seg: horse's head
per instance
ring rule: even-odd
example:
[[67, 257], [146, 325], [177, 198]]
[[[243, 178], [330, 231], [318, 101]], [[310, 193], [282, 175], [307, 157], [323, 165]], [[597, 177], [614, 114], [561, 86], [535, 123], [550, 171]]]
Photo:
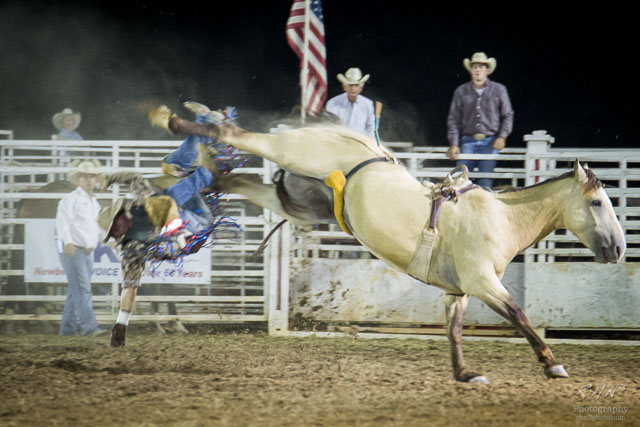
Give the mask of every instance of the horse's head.
[[567, 228], [577, 236], [581, 242], [594, 252], [596, 261], [604, 263], [618, 263], [623, 256], [626, 249], [625, 237], [614, 211], [612, 204], [601, 183], [592, 171], [587, 168], [583, 168], [576, 159], [573, 175], [578, 184], [568, 199], [564, 213], [564, 222]]

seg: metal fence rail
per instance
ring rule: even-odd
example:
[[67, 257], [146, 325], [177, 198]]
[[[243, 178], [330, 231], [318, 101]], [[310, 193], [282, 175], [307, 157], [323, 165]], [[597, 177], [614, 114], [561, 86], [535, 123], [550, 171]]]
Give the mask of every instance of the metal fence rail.
[[[299, 228], [284, 227], [272, 240], [264, 253], [255, 257], [249, 257], [279, 218], [248, 203], [241, 195], [228, 195], [226, 203], [230, 216], [238, 219], [244, 230], [236, 236], [223, 236], [212, 249], [211, 283], [204, 285], [169, 284], [144, 286], [148, 294], [139, 296], [135, 319], [143, 320], [180, 320], [217, 322], [269, 321], [271, 330], [285, 331], [287, 327], [289, 267], [304, 260], [323, 259], [358, 259], [371, 257], [358, 242], [333, 225]], [[0, 320], [59, 320], [64, 302], [65, 284], [24, 284], [21, 256], [24, 250], [23, 231], [26, 219], [16, 218], [20, 202], [31, 199], [58, 199], [65, 194], [34, 192], [48, 183], [65, 177], [70, 170], [69, 152], [76, 158], [98, 158], [104, 165], [107, 172], [129, 170], [151, 176], [160, 174], [159, 160], [179, 145], [180, 141], [28, 141], [0, 140]], [[543, 132], [526, 136], [528, 148], [507, 148], [498, 155], [460, 155], [461, 159], [494, 159], [499, 162], [493, 173], [470, 172], [470, 178], [492, 177], [496, 186], [519, 187], [532, 184], [567, 171], [576, 158], [589, 165], [605, 184], [626, 235], [628, 244], [625, 263], [640, 262], [640, 150], [552, 149], [553, 138]], [[518, 257], [527, 266], [566, 263], [591, 263], [593, 256], [571, 233], [561, 230], [550, 235]], [[446, 176], [455, 165], [446, 156], [447, 147], [414, 147], [409, 143], [389, 143], [398, 158], [418, 180], [436, 181]], [[119, 305], [119, 284], [94, 285], [94, 302], [99, 321], [113, 321]], [[272, 163], [250, 156], [249, 163], [237, 172], [258, 174], [268, 183], [276, 169]], [[116, 186], [109, 192], [97, 195], [101, 200], [111, 200], [126, 195], [123, 188]], [[170, 315], [168, 305], [173, 304], [179, 315]], [[524, 274], [531, 274], [532, 269], [526, 266]]]

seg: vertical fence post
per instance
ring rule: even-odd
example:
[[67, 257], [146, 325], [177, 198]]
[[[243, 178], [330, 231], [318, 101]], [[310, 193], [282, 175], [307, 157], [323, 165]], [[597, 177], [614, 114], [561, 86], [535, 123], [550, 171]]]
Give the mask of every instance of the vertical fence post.
[[[268, 327], [269, 335], [285, 335], [288, 330], [289, 280], [289, 266], [290, 258], [289, 254], [291, 233], [289, 223], [285, 223], [272, 237], [269, 247], [269, 267], [267, 291], [268, 293], [268, 301], [267, 305], [268, 313]], [[279, 218], [276, 214], [271, 214], [272, 219], [271, 224], [276, 224]]]
[[539, 155], [546, 153], [548, 150], [549, 146], [555, 142], [555, 138], [550, 135], [549, 136], [545, 130], [538, 130], [524, 136], [523, 139], [527, 144], [526, 161], [525, 165], [526, 181], [525, 185], [532, 185], [536, 183], [540, 180], [540, 175], [535, 172], [537, 171], [547, 171], [547, 161], [545, 157]]
[[[291, 231], [289, 223], [285, 223], [271, 238], [264, 252], [265, 273], [264, 278], [264, 293], [266, 300], [264, 308], [268, 323], [268, 331], [270, 335], [283, 335], [287, 333], [288, 329], [289, 273]], [[265, 221], [263, 236], [267, 236], [270, 231], [282, 218], [265, 208], [262, 213]], [[264, 183], [271, 183], [275, 164], [263, 158]]]
[[[620, 178], [618, 181], [618, 187], [620, 192], [618, 198], [618, 209], [619, 211], [618, 218], [623, 230], [624, 235], [627, 236], [627, 216], [626, 212], [627, 204], [628, 185], [627, 178], [625, 173], [628, 167], [628, 162], [624, 157], [619, 163], [619, 170], [621, 171]], [[626, 252], [625, 255], [622, 259], [622, 262], [626, 262]]]
[[[540, 130], [524, 136], [523, 139], [527, 144], [525, 167], [525, 186], [533, 185], [540, 181], [540, 172], [548, 169], [548, 162], [545, 155], [548, 151], [549, 147], [556, 140], [544, 130]], [[536, 256], [525, 251], [524, 262], [524, 287], [523, 291], [524, 299], [523, 303], [526, 308], [527, 304], [527, 283], [535, 283], [532, 270], [534, 262], [543, 262], [546, 258], [544, 254]], [[544, 241], [536, 245], [537, 249], [547, 247]]]
[[[544, 130], [538, 130], [524, 136], [523, 139], [527, 144], [527, 148], [525, 164], [525, 185], [528, 186], [540, 182], [541, 178], [540, 172], [547, 171], [548, 167], [547, 158], [543, 155], [548, 152], [549, 145], [556, 140]], [[531, 255], [525, 255], [525, 263], [537, 261], [546, 261], [546, 255], [539, 255], [535, 258]], [[547, 248], [546, 242], [542, 241], [536, 246], [539, 248]]]

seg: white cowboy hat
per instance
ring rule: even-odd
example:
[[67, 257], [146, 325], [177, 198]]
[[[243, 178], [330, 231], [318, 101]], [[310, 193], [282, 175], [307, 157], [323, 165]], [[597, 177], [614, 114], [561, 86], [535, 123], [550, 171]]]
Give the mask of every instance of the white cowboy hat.
[[344, 75], [338, 73], [337, 78], [341, 83], [349, 85], [356, 84], [363, 85], [370, 77], [369, 73], [363, 77], [360, 68], [349, 68]]
[[75, 161], [71, 164], [77, 168], [69, 172], [68, 176], [68, 180], [76, 184], [77, 174], [94, 175], [98, 177], [104, 174], [95, 168], [102, 166], [98, 160], [84, 160], [82, 161]]
[[75, 125], [72, 130], [75, 130], [79, 125], [81, 121], [81, 113], [75, 113], [69, 108], [65, 108], [62, 112], [56, 113], [52, 118], [53, 125], [59, 130], [62, 130], [64, 127], [64, 119], [70, 116], [75, 119]]
[[465, 58], [463, 62], [464, 67], [469, 71], [471, 71], [471, 65], [475, 63], [485, 64], [488, 68], [488, 74], [491, 74], [495, 69], [497, 65], [497, 62], [495, 58], [488, 58], [485, 53], [481, 52], [477, 52], [472, 55], [471, 59]]

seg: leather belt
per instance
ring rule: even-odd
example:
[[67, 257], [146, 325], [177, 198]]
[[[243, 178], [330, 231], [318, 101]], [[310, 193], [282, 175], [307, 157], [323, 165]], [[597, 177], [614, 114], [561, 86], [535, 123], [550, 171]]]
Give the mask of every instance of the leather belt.
[[487, 135], [479, 133], [477, 134], [472, 135], [472, 136], [474, 139], [479, 141], [484, 140], [488, 138], [493, 137], [493, 135]]
[[94, 248], [89, 248], [83, 247], [76, 245], [74, 245], [74, 247], [85, 252], [86, 255], [90, 255], [93, 252]]

